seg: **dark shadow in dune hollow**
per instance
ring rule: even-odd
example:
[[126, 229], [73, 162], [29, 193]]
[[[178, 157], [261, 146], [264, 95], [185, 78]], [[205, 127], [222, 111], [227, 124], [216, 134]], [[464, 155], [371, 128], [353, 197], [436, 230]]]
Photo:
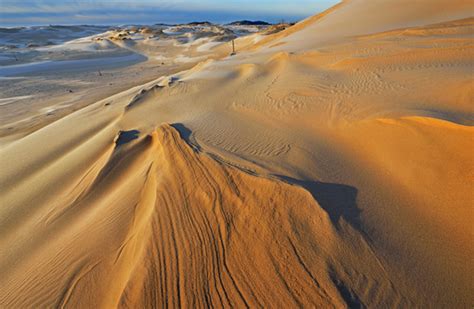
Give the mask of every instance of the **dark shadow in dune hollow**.
[[[333, 225], [336, 229], [340, 229], [340, 220], [343, 219], [359, 232], [363, 235], [365, 235], [360, 217], [361, 211], [357, 206], [356, 202], [358, 191], [355, 187], [339, 184], [310, 181], [303, 181], [280, 175], [279, 178], [289, 183], [301, 186], [311, 193], [313, 197], [318, 203], [328, 214]], [[337, 274], [331, 270], [331, 279], [335, 285], [341, 296], [346, 303], [347, 307], [356, 309], [364, 307], [362, 303], [355, 292], [343, 282], [339, 280]]]
[[136, 139], [139, 137], [140, 131], [136, 130], [132, 130], [128, 131], [120, 131], [119, 135], [115, 143], [117, 147], [125, 144], [130, 142], [131, 141]]
[[333, 224], [337, 229], [340, 225], [340, 219], [342, 218], [354, 228], [360, 232], [362, 232], [362, 225], [360, 217], [361, 212], [356, 202], [358, 191], [355, 187], [341, 184], [319, 182], [313, 181], [304, 181], [284, 176], [277, 175], [277, 177], [289, 183], [301, 186], [311, 193], [313, 197], [318, 203], [328, 214]]
[[180, 123], [177, 123], [170, 125], [178, 131], [182, 139], [189, 143], [192, 132], [191, 130], [190, 130], [182, 124]]
[[342, 282], [338, 279], [337, 278], [333, 271], [331, 271], [331, 278], [340, 294], [343, 299], [346, 303], [347, 307], [351, 309], [358, 309], [363, 308], [365, 307], [356, 294], [352, 292], [350, 288], [349, 288]]
[[192, 135], [192, 131], [181, 123], [175, 123], [171, 125], [171, 126], [176, 129], [179, 133], [180, 137], [195, 151], [200, 151], [201, 149], [198, 144], [194, 139]]

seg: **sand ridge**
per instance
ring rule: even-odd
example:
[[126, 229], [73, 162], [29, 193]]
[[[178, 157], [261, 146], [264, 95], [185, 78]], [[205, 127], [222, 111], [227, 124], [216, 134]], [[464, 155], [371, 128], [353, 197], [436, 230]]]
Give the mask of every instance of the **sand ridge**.
[[0, 245], [2, 249], [0, 260], [0, 305], [7, 307], [211, 307], [423, 307], [445, 307], [468, 308], [472, 303], [473, 206], [472, 183], [474, 176], [474, 120], [472, 80], [473, 58], [472, 23], [467, 1], [426, 0], [413, 2], [347, 0], [326, 12], [259, 41], [258, 47], [246, 49], [257, 36], [237, 39], [242, 49], [230, 57], [217, 46], [208, 60], [175, 71], [81, 107], [54, 121], [24, 120], [27, 129], [12, 123], [13, 131], [0, 150]]
[[[341, 306], [345, 301], [340, 291], [345, 283], [333, 278], [333, 272], [327, 272], [328, 256], [356, 249], [340, 240], [327, 215], [306, 190], [277, 181], [261, 178], [222, 164], [204, 154], [195, 151], [184, 142], [176, 129], [168, 125], [163, 125], [150, 135], [124, 137], [124, 131], [99, 159], [84, 170], [67, 197], [45, 215], [22, 225], [22, 231], [10, 236], [16, 240], [2, 261], [16, 268], [5, 271], [2, 302], [6, 307], [41, 306], [99, 306], [103, 307], [169, 305], [178, 306], [248, 306], [280, 304], [295, 306], [305, 304], [319, 306]], [[353, 254], [353, 259], [362, 254], [358, 263], [375, 258], [368, 247]], [[17, 293], [27, 292], [28, 296], [21, 299], [14, 297]], [[28, 236], [24, 229], [35, 229], [35, 236]], [[46, 280], [43, 285], [36, 285], [38, 275]], [[8, 256], [23, 257], [15, 262], [9, 261]], [[44, 259], [51, 252], [55, 252], [55, 259]], [[44, 300], [40, 297], [45, 289], [49, 291]], [[175, 170], [188, 171], [176, 177]], [[382, 287], [373, 285], [372, 294]], [[362, 248], [368, 245], [359, 239]], [[337, 261], [331, 268], [339, 269]], [[268, 285], [274, 286], [271, 291], [266, 290]], [[388, 278], [383, 278], [389, 288]], [[295, 265], [289, 268], [289, 261]], [[102, 235], [93, 238], [89, 235]]]

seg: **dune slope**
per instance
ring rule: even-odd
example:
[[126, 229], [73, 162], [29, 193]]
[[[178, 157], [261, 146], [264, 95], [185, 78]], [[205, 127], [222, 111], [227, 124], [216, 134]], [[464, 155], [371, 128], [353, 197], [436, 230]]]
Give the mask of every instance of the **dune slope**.
[[[368, 245], [362, 239], [355, 239], [358, 249], [340, 239], [328, 216], [307, 191], [279, 181], [260, 178], [226, 165], [194, 150], [183, 141], [175, 128], [165, 124], [149, 135], [140, 137], [135, 132], [123, 132], [98, 156], [97, 160], [82, 170], [72, 184], [68, 195], [57, 201], [58, 207], [46, 209], [40, 214], [29, 208], [30, 218], [22, 217], [22, 228], [4, 231], [2, 239], [10, 239], [11, 244], [2, 259], [3, 286], [1, 303], [6, 307], [95, 306], [103, 307], [206, 306], [297, 306], [306, 305], [339, 307], [352, 298], [345, 285], [353, 283], [341, 281], [337, 275], [341, 266], [363, 268], [363, 262], [370, 261], [383, 273]], [[389, 278], [380, 274], [380, 283], [371, 282], [370, 293], [383, 294], [382, 287], [390, 289]], [[351, 253], [353, 260], [350, 265], [329, 258]], [[36, 204], [35, 208], [49, 206]]]
[[473, 238], [474, 120], [472, 75], [474, 64], [473, 18], [466, 0], [374, 1], [345, 1], [326, 12], [255, 43], [255, 37], [237, 39], [238, 55], [205, 61], [191, 69], [160, 78], [89, 105], [26, 133], [12, 123], [12, 135], [0, 150], [0, 274], [0, 307], [211, 307], [437, 307], [468, 308], [473, 304]]

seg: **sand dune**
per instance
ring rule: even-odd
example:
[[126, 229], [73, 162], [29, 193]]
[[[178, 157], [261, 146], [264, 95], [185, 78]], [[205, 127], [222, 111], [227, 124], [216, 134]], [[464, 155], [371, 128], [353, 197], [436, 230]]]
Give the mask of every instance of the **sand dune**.
[[[472, 72], [474, 67], [473, 22], [469, 1], [377, 1], [349, 0], [276, 34], [256, 34], [236, 39], [238, 55], [228, 56], [228, 45], [210, 47], [208, 39], [197, 42], [186, 54], [179, 48], [167, 56], [196, 58], [186, 67], [170, 67], [168, 74], [73, 109], [54, 120], [13, 114], [0, 151], [0, 274], [0, 306], [8, 308], [39, 307], [347, 307], [431, 307], [470, 308], [473, 303], [473, 237], [474, 121]], [[17, 104], [13, 96], [8, 96], [4, 108]]]
[[[2, 241], [11, 244], [2, 259], [4, 288], [1, 301], [5, 307], [56, 306], [148, 307], [153, 305], [192, 306], [271, 306], [277, 304], [287, 306], [309, 305], [338, 307], [351, 300], [346, 285], [359, 289], [365, 294], [382, 295], [390, 286], [390, 281], [369, 245], [358, 237], [347, 243], [338, 236], [338, 228], [352, 230], [345, 226], [334, 228], [329, 217], [308, 192], [298, 187], [252, 175], [197, 152], [184, 142], [175, 128], [164, 124], [149, 135], [141, 136], [139, 131], [123, 131], [84, 166], [69, 172], [70, 186], [64, 179], [62, 189], [66, 194], [51, 191], [56, 201], [37, 203], [46, 192], [36, 192], [34, 207], [28, 206], [19, 217], [20, 205], [29, 205], [24, 201], [3, 215], [9, 222], [2, 222]], [[374, 272], [379, 282], [368, 282], [369, 286], [360, 287], [349, 278], [337, 277], [341, 267]], [[65, 156], [52, 163], [42, 162], [46, 174], [53, 176], [59, 163], [75, 156], [87, 157], [82, 147], [72, 147]], [[352, 257], [349, 261], [331, 259], [348, 254]], [[91, 138], [98, 144], [101, 140], [97, 135]], [[365, 264], [372, 260], [370, 270]], [[402, 301], [395, 297], [393, 303]]]

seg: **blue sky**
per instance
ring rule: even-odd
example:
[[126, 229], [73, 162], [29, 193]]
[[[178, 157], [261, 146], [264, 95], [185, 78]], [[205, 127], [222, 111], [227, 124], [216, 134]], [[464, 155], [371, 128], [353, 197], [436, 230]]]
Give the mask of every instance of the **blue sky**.
[[208, 20], [214, 22], [227, 22], [240, 19], [256, 19], [276, 22], [281, 20], [296, 21], [321, 11], [335, 4], [339, 0], [142, 0], [134, 1], [112, 0], [0, 0], [0, 26], [40, 25], [57, 24], [97, 24], [106, 25], [129, 24], [175, 23]]

